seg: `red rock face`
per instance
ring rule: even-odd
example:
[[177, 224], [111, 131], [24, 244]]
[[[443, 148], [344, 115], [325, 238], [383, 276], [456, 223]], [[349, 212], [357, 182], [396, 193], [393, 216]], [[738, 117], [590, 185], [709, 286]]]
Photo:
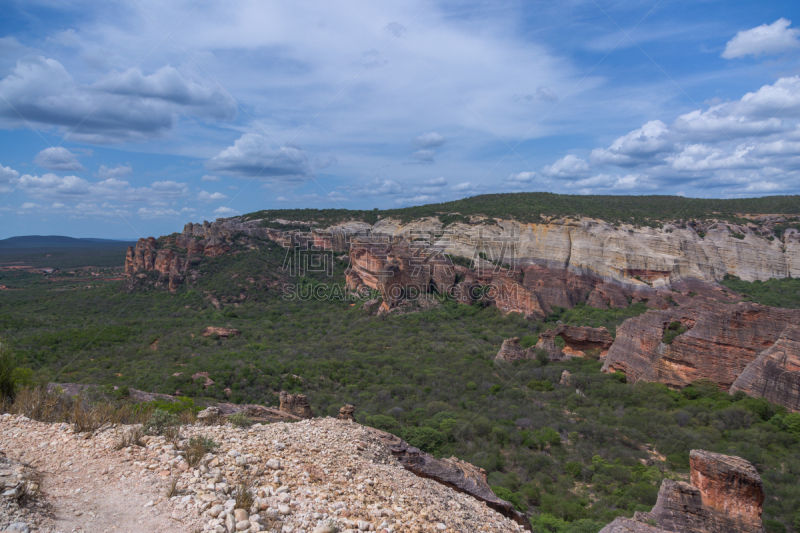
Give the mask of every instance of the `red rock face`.
[[[606, 358], [603, 371], [624, 371], [631, 382], [640, 380], [661, 382], [676, 388], [684, 387], [699, 379], [710, 379], [718, 383], [724, 390], [728, 390], [743, 371], [762, 351], [775, 343], [786, 327], [800, 322], [800, 310], [789, 310], [762, 306], [750, 303], [728, 305], [697, 296], [685, 305], [664, 310], [654, 310], [626, 321], [618, 328], [616, 339]], [[672, 322], [679, 322], [687, 331], [668, 344], [662, 342], [665, 331]]]
[[659, 527], [666, 531], [678, 533], [764, 533], [761, 518], [764, 499], [763, 483], [753, 465], [741, 458], [693, 449], [690, 453], [691, 473], [691, 483], [669, 480], [663, 480], [656, 504], [649, 513], [636, 512], [633, 519], [640, 522], [655, 521]]
[[761, 527], [761, 519], [764, 497], [763, 483], [752, 464], [738, 457], [699, 450], [692, 450], [690, 454], [691, 476], [691, 484], [700, 490], [703, 507], [718, 515], [724, 516], [726, 521], [745, 525], [744, 530], [755, 530]]
[[350, 267], [347, 274], [348, 288], [355, 289], [362, 284], [380, 291], [386, 307], [390, 309], [396, 307], [403, 299], [415, 299], [418, 295], [434, 291], [445, 292], [451, 288], [455, 280], [455, 270], [451, 262], [438, 250], [425, 248], [407, 243], [395, 244], [368, 242], [355, 242], [351, 245], [350, 256]]
[[[559, 361], [575, 357], [584, 357], [589, 350], [599, 350], [598, 357], [605, 357], [614, 340], [606, 328], [593, 328], [585, 326], [573, 326], [561, 324], [554, 329], [543, 331], [535, 347], [547, 351], [551, 361]], [[562, 337], [565, 345], [563, 349], [558, 348], [555, 343], [555, 337]]]
[[790, 412], [800, 412], [800, 326], [788, 326], [774, 344], [759, 354], [757, 358], [748, 365], [732, 385], [731, 392], [742, 391], [751, 396], [763, 396], [771, 402], [785, 406]]

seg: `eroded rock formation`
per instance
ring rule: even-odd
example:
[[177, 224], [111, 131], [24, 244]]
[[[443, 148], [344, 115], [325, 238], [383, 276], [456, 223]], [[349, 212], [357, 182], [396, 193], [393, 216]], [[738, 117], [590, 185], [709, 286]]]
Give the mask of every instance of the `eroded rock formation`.
[[515, 337], [513, 338], [505, 339], [502, 344], [500, 349], [496, 355], [495, 360], [511, 362], [523, 359], [534, 358], [532, 351], [524, 349], [520, 346], [519, 337]]
[[[556, 327], [541, 333], [535, 348], [545, 350], [552, 361], [559, 361], [573, 357], [584, 357], [588, 351], [595, 350], [597, 357], [605, 357], [614, 340], [606, 328], [594, 328], [586, 326], [572, 326], [561, 324]], [[555, 337], [560, 337], [564, 343], [564, 349], [559, 348], [556, 344]]]
[[755, 360], [748, 364], [732, 385], [731, 392], [742, 391], [751, 396], [761, 396], [774, 403], [782, 405], [792, 412], [800, 412], [800, 326], [788, 326], [774, 344], [759, 354]]
[[470, 495], [486, 503], [486, 505], [530, 530], [531, 528], [529, 521], [525, 515], [515, 510], [512, 504], [500, 499], [493, 493], [488, 484], [485, 470], [453, 457], [446, 459], [437, 459], [431, 455], [412, 446], [397, 436], [375, 429], [371, 429], [375, 436], [387, 447], [402, 466], [419, 476], [432, 479], [456, 490]]
[[337, 418], [341, 420], [346, 420], [355, 421], [354, 412], [354, 405], [347, 404], [341, 407]]
[[280, 404], [279, 409], [285, 412], [304, 419], [312, 418], [313, 414], [310, 405], [306, 396], [301, 394], [292, 394], [285, 391], [281, 391], [279, 396], [280, 400]]
[[599, 533], [665, 533], [665, 530], [640, 522], [623, 517], [618, 517], [612, 522], [604, 527]]
[[636, 512], [634, 519], [641, 522], [654, 521], [665, 531], [680, 533], [728, 533], [733, 532], [760, 533], [764, 531], [761, 520], [764, 497], [763, 483], [753, 465], [738, 457], [693, 449], [690, 453], [691, 470], [690, 483], [670, 480], [663, 480], [656, 505], [649, 513]]
[[[763, 350], [772, 346], [788, 326], [800, 323], [800, 311], [768, 307], [752, 303], [725, 304], [702, 297], [696, 297], [686, 304], [664, 310], [653, 310], [625, 321], [618, 329], [616, 338], [605, 360], [603, 371], [624, 371], [631, 382], [640, 380], [661, 382], [671, 387], [682, 388], [699, 379], [706, 378], [716, 382], [725, 390], [729, 390], [735, 381], [750, 363], [754, 361]], [[664, 335], [671, 331], [678, 335], [671, 339]], [[666, 345], [663, 340], [672, 341]]]

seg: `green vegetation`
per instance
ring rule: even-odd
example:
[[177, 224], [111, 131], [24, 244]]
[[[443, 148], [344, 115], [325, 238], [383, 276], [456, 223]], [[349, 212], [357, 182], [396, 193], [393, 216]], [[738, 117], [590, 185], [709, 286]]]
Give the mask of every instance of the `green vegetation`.
[[676, 337], [686, 332], [687, 328], [678, 321], [674, 321], [669, 324], [665, 330], [661, 341], [665, 344], [671, 344]]
[[726, 275], [722, 284], [743, 296], [745, 301], [752, 301], [764, 305], [795, 309], [800, 308], [800, 279], [789, 278], [773, 279], [763, 282], [759, 281], [749, 282], [743, 281], [736, 276]]
[[233, 426], [237, 428], [246, 428], [252, 426], [254, 422], [242, 412], [238, 412], [228, 417], [228, 422]]
[[[741, 199], [715, 199], [687, 198], [675, 196], [624, 196], [570, 195], [536, 192], [532, 193], [510, 193], [481, 195], [450, 202], [389, 210], [300, 209], [266, 210], [244, 215], [248, 219], [281, 219], [293, 221], [315, 221], [320, 227], [357, 219], [371, 224], [380, 219], [391, 217], [406, 222], [417, 218], [438, 216], [446, 224], [464, 221], [470, 215], [484, 215], [491, 218], [514, 219], [523, 222], [540, 222], [542, 215], [551, 217], [570, 216], [584, 216], [603, 219], [610, 222], [631, 223], [638, 225], [653, 225], [658, 222], [694, 219], [717, 219], [735, 223], [748, 222], [739, 215], [749, 213], [768, 213], [792, 215], [799, 215], [800, 196], [776, 196]], [[300, 229], [293, 227], [285, 229]]]
[[[623, 374], [602, 374], [596, 356], [556, 363], [542, 359], [498, 365], [492, 361], [504, 339], [519, 336], [524, 347], [534, 346], [541, 332], [559, 322], [616, 328], [624, 319], [647, 311], [643, 303], [624, 309], [556, 309], [544, 322], [531, 322], [516, 314], [503, 315], [496, 308], [458, 304], [446, 300], [423, 312], [377, 316], [360, 302], [331, 297], [334, 284], [343, 282], [344, 263], [336, 263], [333, 278], [312, 271], [293, 278], [280, 271], [286, 251], [266, 244], [258, 250], [243, 250], [234, 258], [224, 257], [203, 263], [204, 275], [196, 285], [181, 287], [175, 294], [159, 291], [122, 292], [119, 284], [57, 292], [40, 275], [0, 272], [0, 284], [11, 278], [21, 290], [0, 293], [0, 330], [15, 348], [18, 364], [57, 381], [96, 384], [84, 397], [103, 398], [115, 408], [97, 414], [88, 428], [118, 412], [121, 420], [141, 419], [149, 432], [170, 434], [178, 421], [212, 400], [277, 405], [279, 390], [306, 393], [316, 416], [335, 416], [343, 403], [355, 404], [357, 421], [403, 436], [412, 444], [439, 456], [456, 456], [486, 469], [492, 489], [532, 516], [535, 531], [569, 533], [596, 531], [617, 516], [651, 509], [663, 478], [686, 479], [689, 451], [696, 448], [740, 456], [755, 464], [766, 485], [765, 517], [793, 531], [800, 500], [797, 478], [800, 468], [800, 417], [765, 401], [721, 392], [715, 385], [700, 381], [679, 392], [655, 383], [628, 384]], [[150, 402], [132, 409], [124, 387], [183, 396], [178, 402]], [[231, 339], [201, 337], [206, 326], [235, 327], [242, 335]], [[290, 282], [301, 296], [325, 287], [324, 298], [284, 299], [280, 284]], [[783, 287], [767, 281], [763, 297], [782, 297]], [[213, 385], [191, 377], [206, 371]], [[564, 369], [571, 373], [569, 385], [559, 384]], [[220, 294], [220, 308], [212, 303], [207, 293]], [[70, 420], [65, 412], [44, 418]]]

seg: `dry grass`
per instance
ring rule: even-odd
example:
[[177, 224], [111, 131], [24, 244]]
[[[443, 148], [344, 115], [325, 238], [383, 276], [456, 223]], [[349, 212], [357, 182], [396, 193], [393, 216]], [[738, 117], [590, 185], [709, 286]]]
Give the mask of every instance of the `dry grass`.
[[134, 426], [134, 427], [123, 433], [120, 437], [115, 446], [115, 450], [119, 450], [131, 446], [145, 446], [142, 441], [143, 433], [141, 426]]
[[253, 493], [253, 489], [255, 485], [255, 479], [251, 476], [243, 476], [237, 483], [235, 489], [235, 508], [241, 508], [249, 511], [255, 502], [255, 498]]
[[171, 498], [180, 494], [178, 487], [178, 483], [179, 477], [172, 477], [170, 483], [167, 488], [166, 493], [166, 498]]
[[201, 436], [191, 437], [188, 442], [185, 448], [185, 459], [188, 465], [193, 468], [198, 465], [206, 453], [217, 447], [217, 444], [211, 439]]

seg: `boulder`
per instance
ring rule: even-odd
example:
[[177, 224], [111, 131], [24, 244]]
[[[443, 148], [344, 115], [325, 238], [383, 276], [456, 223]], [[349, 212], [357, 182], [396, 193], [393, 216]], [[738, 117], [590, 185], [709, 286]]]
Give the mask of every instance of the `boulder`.
[[529, 353], [520, 346], [518, 337], [505, 339], [502, 344], [500, 349], [496, 355], [495, 360], [510, 362], [523, 359], [529, 358]]
[[216, 335], [221, 338], [226, 338], [237, 337], [241, 335], [241, 332], [235, 329], [230, 328], [218, 327], [207, 327], [203, 330], [202, 335], [204, 337], [210, 337]]
[[201, 411], [197, 414], [197, 418], [198, 422], [205, 424], [212, 424], [218, 421], [222, 413], [219, 407], [211, 406]]
[[730, 392], [742, 391], [751, 396], [762, 396], [771, 402], [785, 406], [790, 412], [800, 412], [800, 326], [788, 326], [774, 344], [759, 354], [756, 359], [749, 363], [744, 370], [736, 379], [731, 387]]
[[313, 418], [313, 414], [310, 405], [306, 396], [301, 394], [292, 394], [285, 391], [281, 391], [279, 396], [280, 398], [280, 410], [305, 419]]
[[[623, 371], [631, 383], [640, 380], [659, 382], [675, 388], [682, 388], [699, 379], [709, 379], [718, 383], [723, 390], [728, 390], [749, 364], [756, 360], [760, 353], [775, 343], [788, 326], [800, 323], [800, 311], [763, 306], [752, 303], [727, 304], [701, 297], [696, 297], [686, 304], [664, 310], [652, 310], [626, 321], [618, 328], [616, 338], [606, 357], [603, 371]], [[664, 344], [665, 332], [682, 332]], [[781, 398], [776, 396], [775, 401], [782, 404], [791, 403], [793, 396]], [[753, 390], [759, 397], [761, 391]]]
[[354, 406], [349, 404], [344, 405], [346, 406], [341, 407], [338, 415], [336, 419], [355, 421], [354, 414]]
[[649, 513], [637, 512], [634, 517], [637, 521], [654, 521], [664, 530], [677, 533], [728, 533], [732, 532], [763, 533], [761, 518], [764, 497], [763, 484], [753, 465], [738, 457], [693, 449], [690, 453], [691, 483], [669, 480], [663, 480], [656, 504]]

